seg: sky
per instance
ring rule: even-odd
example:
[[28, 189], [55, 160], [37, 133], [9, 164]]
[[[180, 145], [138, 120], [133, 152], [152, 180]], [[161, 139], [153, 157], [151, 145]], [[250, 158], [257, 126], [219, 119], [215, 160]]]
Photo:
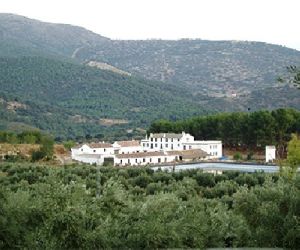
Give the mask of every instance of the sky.
[[300, 50], [300, 0], [0, 0], [0, 13], [13, 13], [48, 22], [65, 23], [80, 26], [112, 39], [169, 39], [196, 38], [212, 40], [236, 40], [259, 41], [277, 44]]

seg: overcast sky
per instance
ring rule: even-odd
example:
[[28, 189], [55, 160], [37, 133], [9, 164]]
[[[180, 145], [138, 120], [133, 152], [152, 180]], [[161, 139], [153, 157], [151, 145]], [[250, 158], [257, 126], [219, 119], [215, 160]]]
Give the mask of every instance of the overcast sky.
[[197, 38], [215, 40], [242, 40], [261, 41], [283, 45], [300, 50], [300, 0], [0, 0], [0, 12], [18, 14], [48, 22], [65, 23], [81, 26], [107, 37], [114, 39], [148, 39], [157, 38], [166, 39]]

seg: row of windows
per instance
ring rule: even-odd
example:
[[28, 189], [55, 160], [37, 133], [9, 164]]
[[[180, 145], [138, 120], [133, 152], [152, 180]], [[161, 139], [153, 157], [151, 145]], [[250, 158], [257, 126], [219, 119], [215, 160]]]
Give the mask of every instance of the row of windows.
[[[163, 144], [160, 144], [154, 143], [156, 144], [151, 143], [150, 146], [150, 148], [157, 148], [158, 146], [159, 144], [160, 146], [159, 147], [162, 149], [163, 148]], [[168, 148], [169, 146], [170, 145], [170, 148], [173, 149], [174, 148], [173, 144], [169, 144], [165, 144], [165, 147]], [[143, 147], [149, 147], [149, 143], [143, 143]], [[178, 147], [180, 147], [180, 144], [178, 144]]]
[[[120, 160], [120, 164], [126, 163], [130, 164], [132, 161], [131, 162], [129, 158], [128, 160]], [[165, 161], [163, 162], [167, 162], [167, 158], [165, 157], [164, 159], [159, 158], [157, 159], [158, 163], [161, 163], [163, 159]], [[144, 157], [142, 160], [143, 164], [144, 162], [145, 164], [146, 160]], [[152, 162], [152, 158], [149, 158], [149, 162], [151, 163]], [[138, 163], [138, 159], [135, 159], [134, 162], [137, 163]]]
[[[159, 139], [157, 138], [150, 138], [150, 141], [153, 142], [153, 141], [158, 142]], [[175, 138], [170, 138], [170, 141], [170, 142], [179, 141], [178, 137], [176, 140], [176, 138], [174, 139]], [[165, 138], [165, 142], [168, 142], [169, 140], [168, 138]], [[163, 140], [163, 138], [160, 138], [160, 142], [164, 141]]]
[[210, 145], [210, 149], [217, 149], [217, 145]]

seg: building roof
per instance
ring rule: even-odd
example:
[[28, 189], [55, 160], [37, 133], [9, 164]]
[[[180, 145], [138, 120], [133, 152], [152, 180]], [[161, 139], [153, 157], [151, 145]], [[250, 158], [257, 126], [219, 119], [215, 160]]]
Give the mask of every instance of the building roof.
[[112, 146], [112, 144], [108, 143], [100, 142], [98, 143], [91, 143], [87, 144], [87, 143], [77, 145], [72, 148], [74, 149], [78, 149], [85, 145], [86, 145], [91, 148], [111, 148]]
[[140, 158], [156, 156], [167, 156], [162, 152], [141, 152], [137, 153], [121, 154], [116, 155], [116, 157], [120, 159], [125, 158]]
[[181, 156], [186, 159], [202, 158], [208, 156], [208, 154], [204, 151], [200, 149], [189, 149], [191, 150], [173, 151], [167, 151], [167, 154], [170, 155], [176, 155]]
[[150, 136], [148, 137], [153, 138], [178, 138], [178, 139], [182, 138], [183, 134], [167, 133], [153, 133], [155, 134], [150, 134]]
[[140, 142], [136, 140], [131, 140], [133, 141], [116, 141], [116, 143], [122, 147], [133, 147], [140, 146]]
[[190, 145], [202, 145], [215, 144], [219, 144], [223, 142], [220, 140], [201, 140], [203, 141], [195, 140], [197, 141], [184, 142], [181, 144], [185, 145], [183, 144]]
[[78, 149], [82, 147], [83, 145], [84, 144], [79, 144], [71, 148], [74, 149]]
[[108, 143], [103, 143], [99, 142], [101, 143], [94, 143], [86, 144], [91, 148], [111, 148], [112, 146], [112, 144]]

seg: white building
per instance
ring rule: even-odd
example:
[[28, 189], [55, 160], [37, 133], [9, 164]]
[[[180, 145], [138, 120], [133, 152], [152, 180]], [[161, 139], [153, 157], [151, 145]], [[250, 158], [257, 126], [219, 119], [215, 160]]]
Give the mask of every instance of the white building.
[[276, 158], [276, 150], [275, 146], [266, 146], [265, 153], [265, 158], [267, 163], [269, 162], [273, 162]]
[[146, 135], [146, 138], [140, 142], [142, 146], [144, 151], [162, 151], [181, 150], [200, 149], [204, 151], [209, 155], [208, 158], [211, 159], [216, 159], [222, 157], [222, 141], [195, 141], [193, 136], [187, 133], [183, 132], [180, 134], [166, 133], [150, 134], [148, 139]]
[[78, 161], [90, 164], [96, 163], [97, 164], [102, 164], [104, 163], [104, 159], [107, 158], [112, 157], [115, 153], [114, 149], [112, 145], [113, 144], [106, 143], [102, 142], [104, 143], [96, 143], [86, 144], [80, 145], [71, 149], [71, 155], [72, 159]]
[[207, 155], [205, 152], [199, 149], [195, 149], [197, 150], [174, 151], [154, 151], [142, 152], [126, 154], [119, 154], [115, 156], [114, 160], [114, 164], [119, 166], [136, 165], [159, 164], [168, 163], [172, 163], [180, 161], [201, 160], [205, 159]]
[[72, 159], [89, 164], [97, 164], [101, 165], [108, 162], [121, 166], [132, 165], [139, 165], [156, 164], [171, 163], [177, 161], [185, 161], [211, 159], [216, 159], [222, 157], [222, 145], [221, 141], [195, 141], [193, 136], [187, 133], [183, 132], [180, 134], [168, 133], [152, 134], [141, 141], [117, 141], [112, 144], [101, 142], [103, 143], [98, 143], [84, 144], [71, 149], [72, 155]]
[[113, 147], [116, 153], [116, 154], [120, 154], [137, 153], [143, 151], [143, 149], [139, 141], [133, 140], [131, 141], [117, 141], [112, 144]]

